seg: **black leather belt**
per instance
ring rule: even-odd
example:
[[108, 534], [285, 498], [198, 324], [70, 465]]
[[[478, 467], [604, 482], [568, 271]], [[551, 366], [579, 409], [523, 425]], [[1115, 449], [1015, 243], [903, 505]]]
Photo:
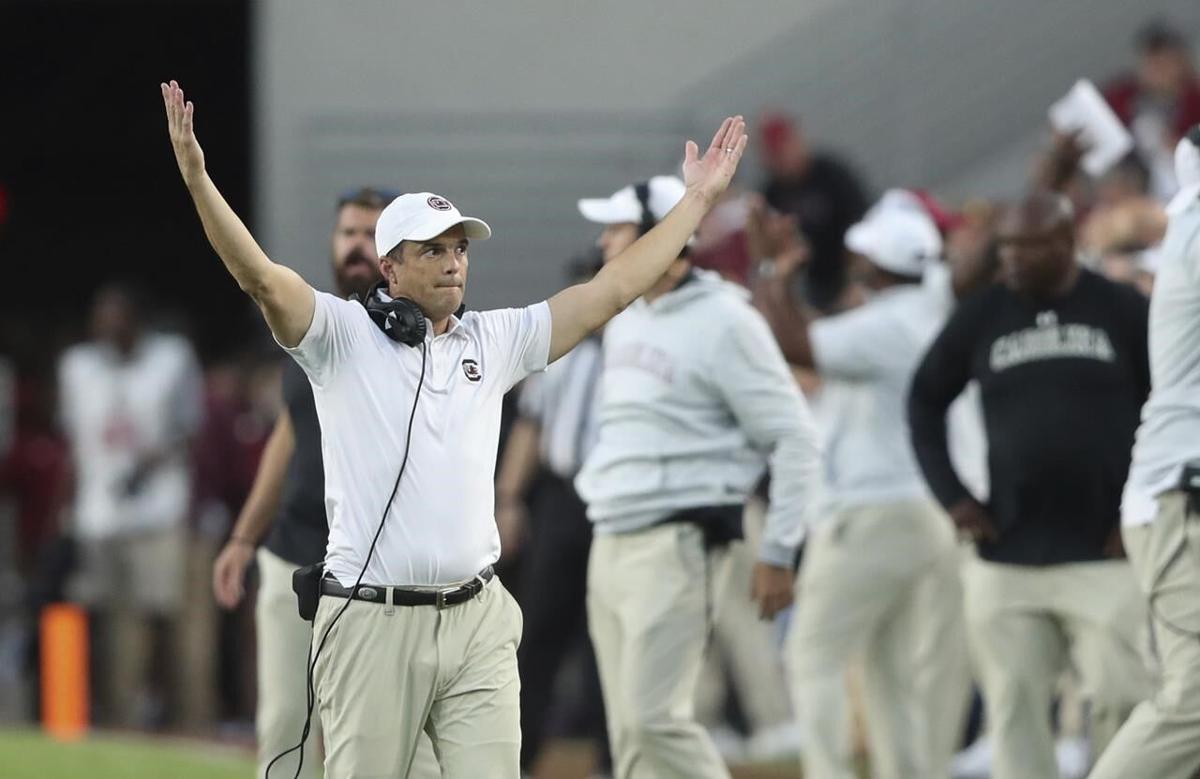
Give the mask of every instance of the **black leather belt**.
[[[416, 606], [431, 605], [441, 609], [446, 607], [463, 603], [476, 597], [494, 576], [493, 566], [488, 566], [473, 579], [460, 584], [444, 587], [359, 585], [352, 599], [381, 604], [388, 604], [388, 593], [391, 592], [391, 604], [397, 606]], [[342, 587], [335, 579], [326, 578], [321, 581], [321, 594], [334, 597], [347, 598], [350, 594], [351, 588]]]

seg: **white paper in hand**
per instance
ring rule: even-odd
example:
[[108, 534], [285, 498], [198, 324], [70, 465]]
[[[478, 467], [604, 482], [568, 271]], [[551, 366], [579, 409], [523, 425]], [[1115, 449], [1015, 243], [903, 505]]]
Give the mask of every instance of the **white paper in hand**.
[[1082, 166], [1089, 175], [1096, 177], [1102, 175], [1134, 148], [1132, 137], [1092, 82], [1081, 78], [1065, 96], [1050, 107], [1049, 116], [1052, 127], [1062, 134], [1079, 132], [1079, 141], [1087, 150], [1081, 161]]

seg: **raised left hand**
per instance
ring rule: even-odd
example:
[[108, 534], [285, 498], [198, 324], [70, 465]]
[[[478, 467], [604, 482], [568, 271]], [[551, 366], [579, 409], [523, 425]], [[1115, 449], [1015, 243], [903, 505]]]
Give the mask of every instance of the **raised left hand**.
[[726, 118], [717, 131], [704, 155], [700, 156], [697, 144], [689, 139], [685, 146], [685, 159], [683, 165], [683, 177], [688, 189], [701, 195], [710, 207], [728, 186], [731, 180], [748, 142], [744, 119], [740, 115]]

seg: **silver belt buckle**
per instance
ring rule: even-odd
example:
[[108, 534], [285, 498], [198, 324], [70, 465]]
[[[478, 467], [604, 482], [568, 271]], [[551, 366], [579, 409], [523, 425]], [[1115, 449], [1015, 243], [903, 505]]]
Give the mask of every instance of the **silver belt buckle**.
[[438, 610], [442, 610], [447, 607], [446, 596], [458, 590], [458, 586], [451, 588], [437, 589], [435, 601], [435, 605]]

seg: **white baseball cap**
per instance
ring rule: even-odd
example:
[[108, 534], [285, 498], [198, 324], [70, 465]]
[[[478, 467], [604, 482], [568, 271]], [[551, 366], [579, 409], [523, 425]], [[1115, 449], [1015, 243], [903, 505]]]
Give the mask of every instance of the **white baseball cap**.
[[924, 203], [913, 191], [899, 188], [893, 188], [887, 190], [873, 206], [867, 212], [868, 217], [880, 213], [894, 211], [906, 211], [921, 214], [927, 214]]
[[887, 271], [907, 276], [919, 277], [923, 275], [927, 263], [940, 257], [942, 250], [942, 240], [936, 228], [928, 217], [905, 209], [885, 209], [876, 211], [847, 230], [844, 241], [846, 248], [865, 257], [873, 264]]
[[1196, 202], [1200, 200], [1200, 149], [1197, 145], [1200, 140], [1200, 125], [1197, 125], [1180, 140], [1175, 149], [1175, 172], [1180, 189], [1168, 204], [1167, 213], [1172, 215], [1180, 213]]
[[[643, 218], [643, 210], [635, 189], [636, 185], [630, 185], [619, 190], [606, 198], [579, 199], [578, 209], [585, 219], [600, 224], [641, 223]], [[684, 196], [686, 189], [684, 182], [673, 176], [656, 176], [648, 180], [647, 206], [655, 222], [663, 219]]]
[[394, 199], [380, 214], [375, 229], [375, 240], [378, 257], [383, 258], [405, 240], [423, 241], [436, 237], [454, 226], [462, 224], [469, 239], [484, 240], [491, 236], [491, 230], [487, 223], [477, 218], [463, 216], [449, 200], [430, 192], [404, 194]]

